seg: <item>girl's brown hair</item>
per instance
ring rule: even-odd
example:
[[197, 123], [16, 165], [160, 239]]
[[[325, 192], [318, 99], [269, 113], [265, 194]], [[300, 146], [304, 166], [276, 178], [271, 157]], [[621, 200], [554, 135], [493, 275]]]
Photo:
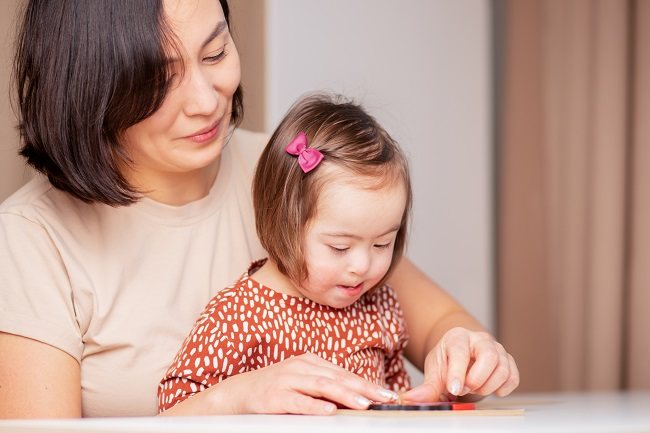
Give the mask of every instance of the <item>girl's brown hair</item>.
[[[314, 94], [298, 100], [289, 110], [269, 141], [259, 160], [253, 183], [253, 195], [257, 233], [262, 244], [280, 271], [298, 284], [308, 276], [302, 244], [306, 227], [315, 216], [320, 192], [325, 184], [332, 180], [323, 166], [335, 165], [350, 174], [350, 179], [368, 188], [379, 188], [401, 182], [404, 186], [407, 199], [400, 227], [397, 234], [390, 268], [378, 285], [383, 284], [403, 253], [406, 241], [412, 194], [407, 159], [397, 144], [375, 119], [360, 106], [338, 95]], [[310, 148], [318, 149], [325, 157], [320, 165], [308, 173], [304, 173], [297, 162], [297, 158], [284, 151], [288, 143], [300, 132], [304, 132]]]

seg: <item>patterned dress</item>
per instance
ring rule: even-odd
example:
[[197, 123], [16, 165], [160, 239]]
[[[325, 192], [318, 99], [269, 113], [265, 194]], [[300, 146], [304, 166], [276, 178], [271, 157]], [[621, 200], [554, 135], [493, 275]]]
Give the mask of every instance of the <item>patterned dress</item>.
[[301, 298], [281, 293], [262, 285], [249, 276], [266, 261], [262, 260], [252, 264], [247, 272], [234, 284], [219, 292], [208, 304], [196, 322], [158, 387], [159, 411], [164, 411], [191, 396], [231, 376], [265, 367], [291, 357], [311, 352], [372, 382], [396, 391], [409, 389], [409, 379], [401, 356], [408, 339], [404, 318], [395, 293], [388, 285], [371, 290], [350, 306], [339, 309], [319, 304], [306, 298]]

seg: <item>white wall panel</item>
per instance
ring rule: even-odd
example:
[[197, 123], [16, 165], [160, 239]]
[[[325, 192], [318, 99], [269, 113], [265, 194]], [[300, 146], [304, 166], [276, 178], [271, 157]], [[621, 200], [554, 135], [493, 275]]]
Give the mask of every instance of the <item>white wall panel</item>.
[[266, 20], [266, 127], [270, 130], [299, 95], [311, 90], [329, 89], [355, 97], [367, 107], [402, 145], [410, 155], [415, 193], [414, 225], [408, 255], [424, 270], [458, 299], [489, 328], [493, 326], [493, 252], [491, 178], [491, 114], [490, 13], [489, 2], [482, 0], [414, 0], [399, 2], [392, 0], [268, 0]]

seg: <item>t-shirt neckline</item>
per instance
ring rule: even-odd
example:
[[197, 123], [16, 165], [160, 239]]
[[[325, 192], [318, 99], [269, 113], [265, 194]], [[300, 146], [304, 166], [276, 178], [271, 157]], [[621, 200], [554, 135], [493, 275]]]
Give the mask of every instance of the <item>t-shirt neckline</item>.
[[219, 166], [217, 175], [207, 195], [199, 199], [183, 205], [177, 206], [167, 204], [156, 201], [148, 197], [143, 197], [136, 203], [132, 205], [137, 210], [147, 215], [161, 224], [173, 226], [190, 224], [197, 221], [213, 215], [221, 206], [231, 180], [232, 158], [230, 147], [234, 145], [231, 135], [231, 139], [225, 144], [218, 161]]

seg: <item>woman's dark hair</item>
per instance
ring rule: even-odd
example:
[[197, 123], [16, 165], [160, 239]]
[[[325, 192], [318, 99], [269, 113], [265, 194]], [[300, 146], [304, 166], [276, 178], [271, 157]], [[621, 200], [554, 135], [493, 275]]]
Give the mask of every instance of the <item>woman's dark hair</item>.
[[[52, 185], [86, 202], [99, 202], [114, 206], [127, 205], [137, 201], [141, 194], [121, 175], [120, 166], [130, 163], [120, 144], [121, 135], [128, 128], [153, 114], [162, 104], [170, 87], [171, 75], [167, 61], [170, 51], [180, 53], [174, 34], [166, 22], [162, 0], [94, 0], [72, 1], [31, 0], [26, 6], [23, 20], [19, 28], [13, 74], [17, 90], [19, 127], [22, 143], [20, 153], [33, 168], [47, 175]], [[238, 86], [233, 98], [232, 123], [238, 124], [243, 116], [242, 91]], [[226, 21], [230, 24], [228, 0], [220, 0]]]

